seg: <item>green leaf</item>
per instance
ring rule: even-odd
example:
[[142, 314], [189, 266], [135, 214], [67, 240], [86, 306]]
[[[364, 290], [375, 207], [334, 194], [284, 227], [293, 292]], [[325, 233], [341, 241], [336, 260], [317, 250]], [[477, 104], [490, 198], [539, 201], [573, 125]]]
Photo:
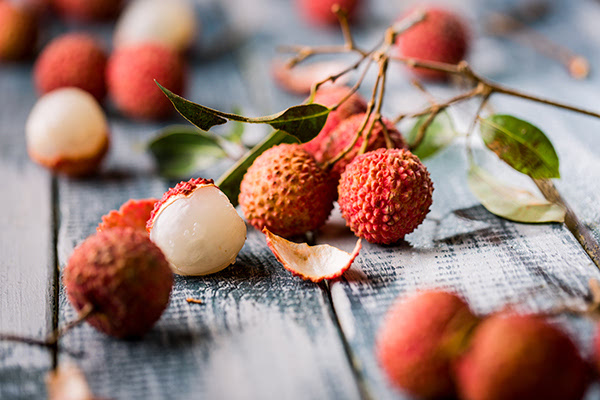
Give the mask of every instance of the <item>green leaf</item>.
[[530, 192], [516, 187], [505, 185], [476, 165], [472, 165], [468, 173], [468, 183], [471, 190], [485, 208], [492, 213], [503, 218], [518, 222], [533, 223], [564, 222], [565, 214], [565, 209], [556, 204], [549, 202], [543, 198], [539, 198]]
[[171, 178], [181, 178], [189, 175], [196, 171], [209, 167], [217, 161], [225, 157], [226, 153], [220, 145], [220, 138], [189, 126], [170, 126], [161, 131], [158, 137], [151, 141], [148, 147], [156, 161], [161, 175]]
[[269, 124], [275, 129], [283, 130], [292, 135], [297, 137], [299, 141], [306, 142], [315, 137], [320, 131], [324, 125], [330, 110], [325, 106], [318, 104], [310, 104], [294, 106], [287, 109], [274, 115], [256, 118], [249, 118], [234, 114], [226, 113], [197, 104], [173, 93], [156, 82], [161, 89], [173, 104], [177, 111], [190, 122], [201, 129], [208, 130], [213, 126], [226, 123], [228, 120], [249, 123], [254, 123]]
[[231, 168], [218, 179], [216, 184], [229, 198], [233, 205], [237, 206], [238, 202], [238, 198], [240, 191], [240, 184], [247, 170], [258, 156], [271, 147], [283, 143], [298, 143], [297, 138], [281, 130], [275, 130], [261, 142], [248, 152], [245, 157], [241, 159]]
[[[425, 136], [417, 148], [412, 151], [422, 160], [432, 156], [439, 151], [451, 144], [458, 134], [454, 127], [452, 120], [447, 112], [440, 112], [434, 119], [425, 132]], [[419, 118], [411, 130], [409, 131], [407, 139], [410, 144], [414, 143], [417, 137], [419, 129], [427, 119], [429, 115], [424, 115]]]
[[[244, 124], [238, 121], [234, 121], [232, 124], [232, 129], [228, 133], [224, 135], [224, 138], [234, 143], [238, 144], [242, 144], [242, 137], [244, 133], [245, 129]], [[236, 114], [241, 114], [241, 110], [237, 108], [234, 108], [233, 111]]]
[[494, 115], [481, 121], [481, 135], [486, 146], [517, 171], [524, 173], [535, 179], [542, 179], [559, 178], [559, 159], [551, 142], [541, 130], [529, 123], [508, 115]]

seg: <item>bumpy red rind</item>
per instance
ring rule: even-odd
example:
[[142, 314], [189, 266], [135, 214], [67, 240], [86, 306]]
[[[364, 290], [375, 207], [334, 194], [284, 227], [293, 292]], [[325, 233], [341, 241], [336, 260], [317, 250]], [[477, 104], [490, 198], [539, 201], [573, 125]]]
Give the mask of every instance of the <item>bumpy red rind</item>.
[[158, 199], [143, 199], [139, 200], [131, 199], [125, 203], [117, 210], [113, 210], [102, 217], [102, 221], [97, 227], [97, 232], [116, 227], [128, 227], [143, 231], [143, 232], [147, 234], [146, 227], [147, 222], [150, 218], [151, 214]]

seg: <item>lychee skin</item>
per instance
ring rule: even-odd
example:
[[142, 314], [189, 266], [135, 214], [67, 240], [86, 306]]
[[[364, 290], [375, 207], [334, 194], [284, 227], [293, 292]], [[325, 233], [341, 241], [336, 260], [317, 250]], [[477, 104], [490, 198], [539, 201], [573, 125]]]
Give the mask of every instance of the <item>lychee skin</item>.
[[115, 51], [109, 59], [107, 69], [107, 81], [109, 94], [119, 110], [130, 117], [142, 119], [159, 119], [169, 116], [175, 110], [168, 99], [156, 84], [155, 80], [165, 87], [177, 94], [182, 94], [184, 87], [184, 65], [178, 53], [166, 46], [154, 43], [145, 43], [120, 48]]
[[23, 7], [19, 7], [7, 1], [0, 1], [0, 61], [13, 61], [22, 59], [31, 54], [36, 42], [38, 34], [37, 22], [35, 16], [29, 11]]
[[455, 356], [460, 353], [464, 339], [468, 336], [469, 331], [477, 324], [478, 318], [474, 316], [469, 307], [460, 297], [450, 293], [439, 291], [428, 291], [397, 301], [387, 313], [384, 321], [377, 334], [376, 345], [376, 353], [378, 361], [392, 384], [420, 399], [451, 398], [455, 392], [452, 371], [452, 362]]
[[[453, 64], [456, 64], [465, 58], [469, 48], [470, 39], [468, 27], [462, 19], [456, 14], [440, 8], [429, 7], [424, 10], [426, 14], [425, 20], [417, 24], [398, 37], [397, 42], [399, 52], [402, 57]], [[427, 80], [445, 80], [447, 76], [446, 72], [435, 71], [422, 68], [413, 68], [413, 72], [417, 77]]]
[[433, 184], [426, 168], [414, 154], [404, 149], [380, 149], [356, 157], [348, 166], [341, 177], [338, 188], [339, 197], [338, 202], [343, 216], [351, 230], [358, 236], [372, 243], [391, 244], [403, 239], [405, 235], [410, 233], [422, 223], [426, 216], [432, 203]]
[[332, 209], [335, 196], [335, 186], [326, 172], [318, 166], [313, 157], [298, 144], [281, 144], [266, 151], [257, 158], [245, 174], [240, 186], [239, 203], [248, 222], [259, 230], [266, 228], [279, 236], [290, 237], [317, 229], [325, 223]]
[[[322, 163], [333, 159], [339, 155], [354, 139], [364, 122], [366, 115], [363, 113], [355, 114], [344, 120], [330, 133], [329, 139], [323, 142], [322, 147]], [[331, 170], [332, 179], [339, 180], [340, 176], [347, 166], [356, 156], [361, 148], [364, 141], [364, 135], [369, 127], [370, 121], [369, 121], [353, 148], [341, 159], [334, 164]], [[383, 129], [380, 123], [376, 121], [370, 135], [366, 151], [372, 151], [377, 149], [386, 147], [386, 142]], [[386, 128], [393, 147], [396, 148], [407, 148], [406, 143], [402, 135], [390, 121], [383, 119]]]
[[567, 335], [538, 316], [524, 315], [496, 315], [488, 318], [475, 330], [468, 351], [458, 360], [456, 368], [456, 384], [461, 399], [469, 400], [532, 399], [582, 399], [588, 385], [587, 368], [576, 347]]
[[82, 21], [98, 21], [107, 20], [116, 17], [120, 11], [123, 5], [123, 0], [52, 0], [53, 7], [61, 14], [69, 18]]
[[297, 7], [307, 21], [315, 25], [334, 25], [338, 24], [338, 19], [336, 15], [332, 10], [332, 7], [337, 4], [341, 9], [346, 11], [350, 20], [354, 20], [358, 16], [359, 8], [362, 4], [362, 0], [297, 0]]
[[[317, 136], [310, 141], [303, 144], [303, 148], [311, 154], [319, 164], [324, 161], [324, 154], [331, 132], [344, 120], [355, 114], [367, 112], [367, 104], [363, 97], [358, 93], [354, 93], [343, 103], [335, 110], [330, 112], [325, 124]], [[319, 89], [315, 95], [314, 103], [320, 104], [330, 108], [339, 103], [348, 93], [351, 89], [345, 86], [331, 86]]]
[[86, 321], [100, 331], [119, 338], [139, 337], [148, 332], [159, 318], [168, 304], [173, 282], [173, 276], [168, 263], [160, 249], [141, 231], [130, 228], [113, 228], [98, 233], [90, 237], [75, 249], [64, 270], [63, 279], [68, 297], [72, 305], [79, 311], [90, 303], [95, 311]]
[[34, 68], [34, 75], [35, 85], [39, 93], [44, 94], [61, 87], [77, 87], [91, 93], [99, 102], [104, 98], [106, 91], [105, 74], [107, 57], [101, 45], [92, 36], [85, 34], [66, 34], [55, 39], [46, 46], [38, 58]]

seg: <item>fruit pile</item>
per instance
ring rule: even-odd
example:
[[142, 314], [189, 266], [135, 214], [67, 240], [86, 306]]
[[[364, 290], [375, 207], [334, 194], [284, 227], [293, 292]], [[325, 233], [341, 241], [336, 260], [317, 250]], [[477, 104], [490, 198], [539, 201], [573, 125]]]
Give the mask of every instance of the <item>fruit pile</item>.
[[[108, 55], [101, 40], [85, 32], [70, 32], [54, 38], [42, 48], [34, 64], [33, 77], [34, 85], [41, 97], [30, 116], [26, 128], [27, 147], [32, 159], [54, 172], [77, 176], [85, 175], [94, 172], [107, 152], [110, 140], [105, 114], [101, 106], [107, 94], [112, 104], [125, 116], [137, 119], [150, 120], [169, 117], [173, 112], [171, 104], [156, 85], [155, 79], [176, 93], [186, 92], [185, 65], [186, 52], [196, 39], [198, 25], [193, 4], [187, 0], [165, 1], [157, 0], [135, 0], [126, 4], [121, 0], [31, 0], [22, 2], [0, 1], [0, 62], [18, 61], [35, 54], [38, 41], [45, 42], [47, 38], [39, 37], [40, 25], [46, 21], [51, 11], [65, 19], [87, 22], [109, 21], [120, 15], [113, 37], [113, 53]], [[70, 112], [76, 106], [79, 113]]]
[[483, 317], [476, 317], [466, 302], [455, 294], [439, 291], [427, 291], [399, 301], [389, 310], [377, 335], [376, 346], [377, 357], [390, 382], [396, 387], [420, 399], [457, 398], [468, 400], [523, 399], [582, 399], [591, 379], [591, 369], [581, 356], [576, 346], [566, 334], [539, 315], [519, 315], [508, 312], [501, 312]]
[[[245, 174], [240, 187], [239, 203], [248, 222], [259, 230], [266, 228], [273, 233], [287, 237], [296, 236], [321, 227], [327, 220], [336, 199], [348, 225], [357, 236], [373, 243], [390, 244], [397, 242], [423, 222], [432, 203], [433, 185], [426, 168], [417, 157], [408, 150], [401, 134], [394, 125], [384, 119], [384, 126], [365, 115], [366, 102], [360, 95], [354, 93], [338, 108], [330, 113], [324, 127], [316, 138], [304, 144], [282, 144], [269, 149], [258, 157]], [[342, 87], [327, 87], [316, 93], [315, 101], [332, 108], [348, 94], [350, 89]], [[372, 125], [368, 141], [364, 144], [364, 136]], [[346, 148], [350, 148], [343, 157], [339, 157]]]

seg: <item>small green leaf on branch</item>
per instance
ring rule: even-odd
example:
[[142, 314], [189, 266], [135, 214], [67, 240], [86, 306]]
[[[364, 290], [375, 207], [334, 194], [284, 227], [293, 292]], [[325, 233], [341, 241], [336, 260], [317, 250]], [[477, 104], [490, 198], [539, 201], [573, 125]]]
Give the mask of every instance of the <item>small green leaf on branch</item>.
[[275, 129], [283, 130], [296, 137], [302, 142], [308, 141], [315, 137], [320, 131], [326, 122], [330, 110], [325, 106], [318, 104], [310, 104], [294, 106], [273, 115], [255, 118], [251, 118], [219, 111], [194, 103], [182, 97], [175, 94], [162, 86], [157, 81], [157, 84], [173, 104], [177, 111], [190, 122], [202, 130], [208, 130], [214, 126], [226, 123], [228, 120], [249, 123], [269, 124]]
[[166, 128], [159, 133], [158, 137], [151, 141], [148, 147], [151, 153], [154, 157], [158, 166], [160, 174], [169, 178], [182, 178], [188, 176], [196, 171], [209, 167], [217, 161], [227, 156], [227, 154], [221, 145], [220, 138], [207, 132], [201, 131], [190, 126], [175, 125]]
[[468, 173], [468, 183], [471, 190], [485, 208], [492, 213], [498, 216], [515, 222], [534, 223], [564, 222], [565, 214], [565, 209], [558, 205], [536, 196], [530, 192], [517, 187], [507, 185], [499, 181], [484, 170], [473, 164]]
[[240, 185], [244, 175], [247, 170], [258, 156], [268, 149], [278, 144], [285, 143], [298, 143], [298, 139], [282, 130], [275, 130], [260, 143], [253, 148], [228, 171], [219, 178], [216, 183], [223, 193], [227, 195], [234, 206], [238, 205], [238, 198], [240, 191]]
[[[426, 129], [424, 138], [412, 152], [422, 160], [432, 156], [452, 143], [458, 134], [454, 127], [452, 119], [447, 112], [440, 112]], [[417, 139], [419, 130], [430, 114], [427, 114], [419, 118], [408, 134], [407, 139], [411, 147]]]
[[494, 115], [481, 120], [481, 135], [486, 146], [517, 171], [524, 173], [535, 179], [544, 179], [559, 178], [559, 160], [553, 145], [544, 133], [532, 124], [509, 115]]

